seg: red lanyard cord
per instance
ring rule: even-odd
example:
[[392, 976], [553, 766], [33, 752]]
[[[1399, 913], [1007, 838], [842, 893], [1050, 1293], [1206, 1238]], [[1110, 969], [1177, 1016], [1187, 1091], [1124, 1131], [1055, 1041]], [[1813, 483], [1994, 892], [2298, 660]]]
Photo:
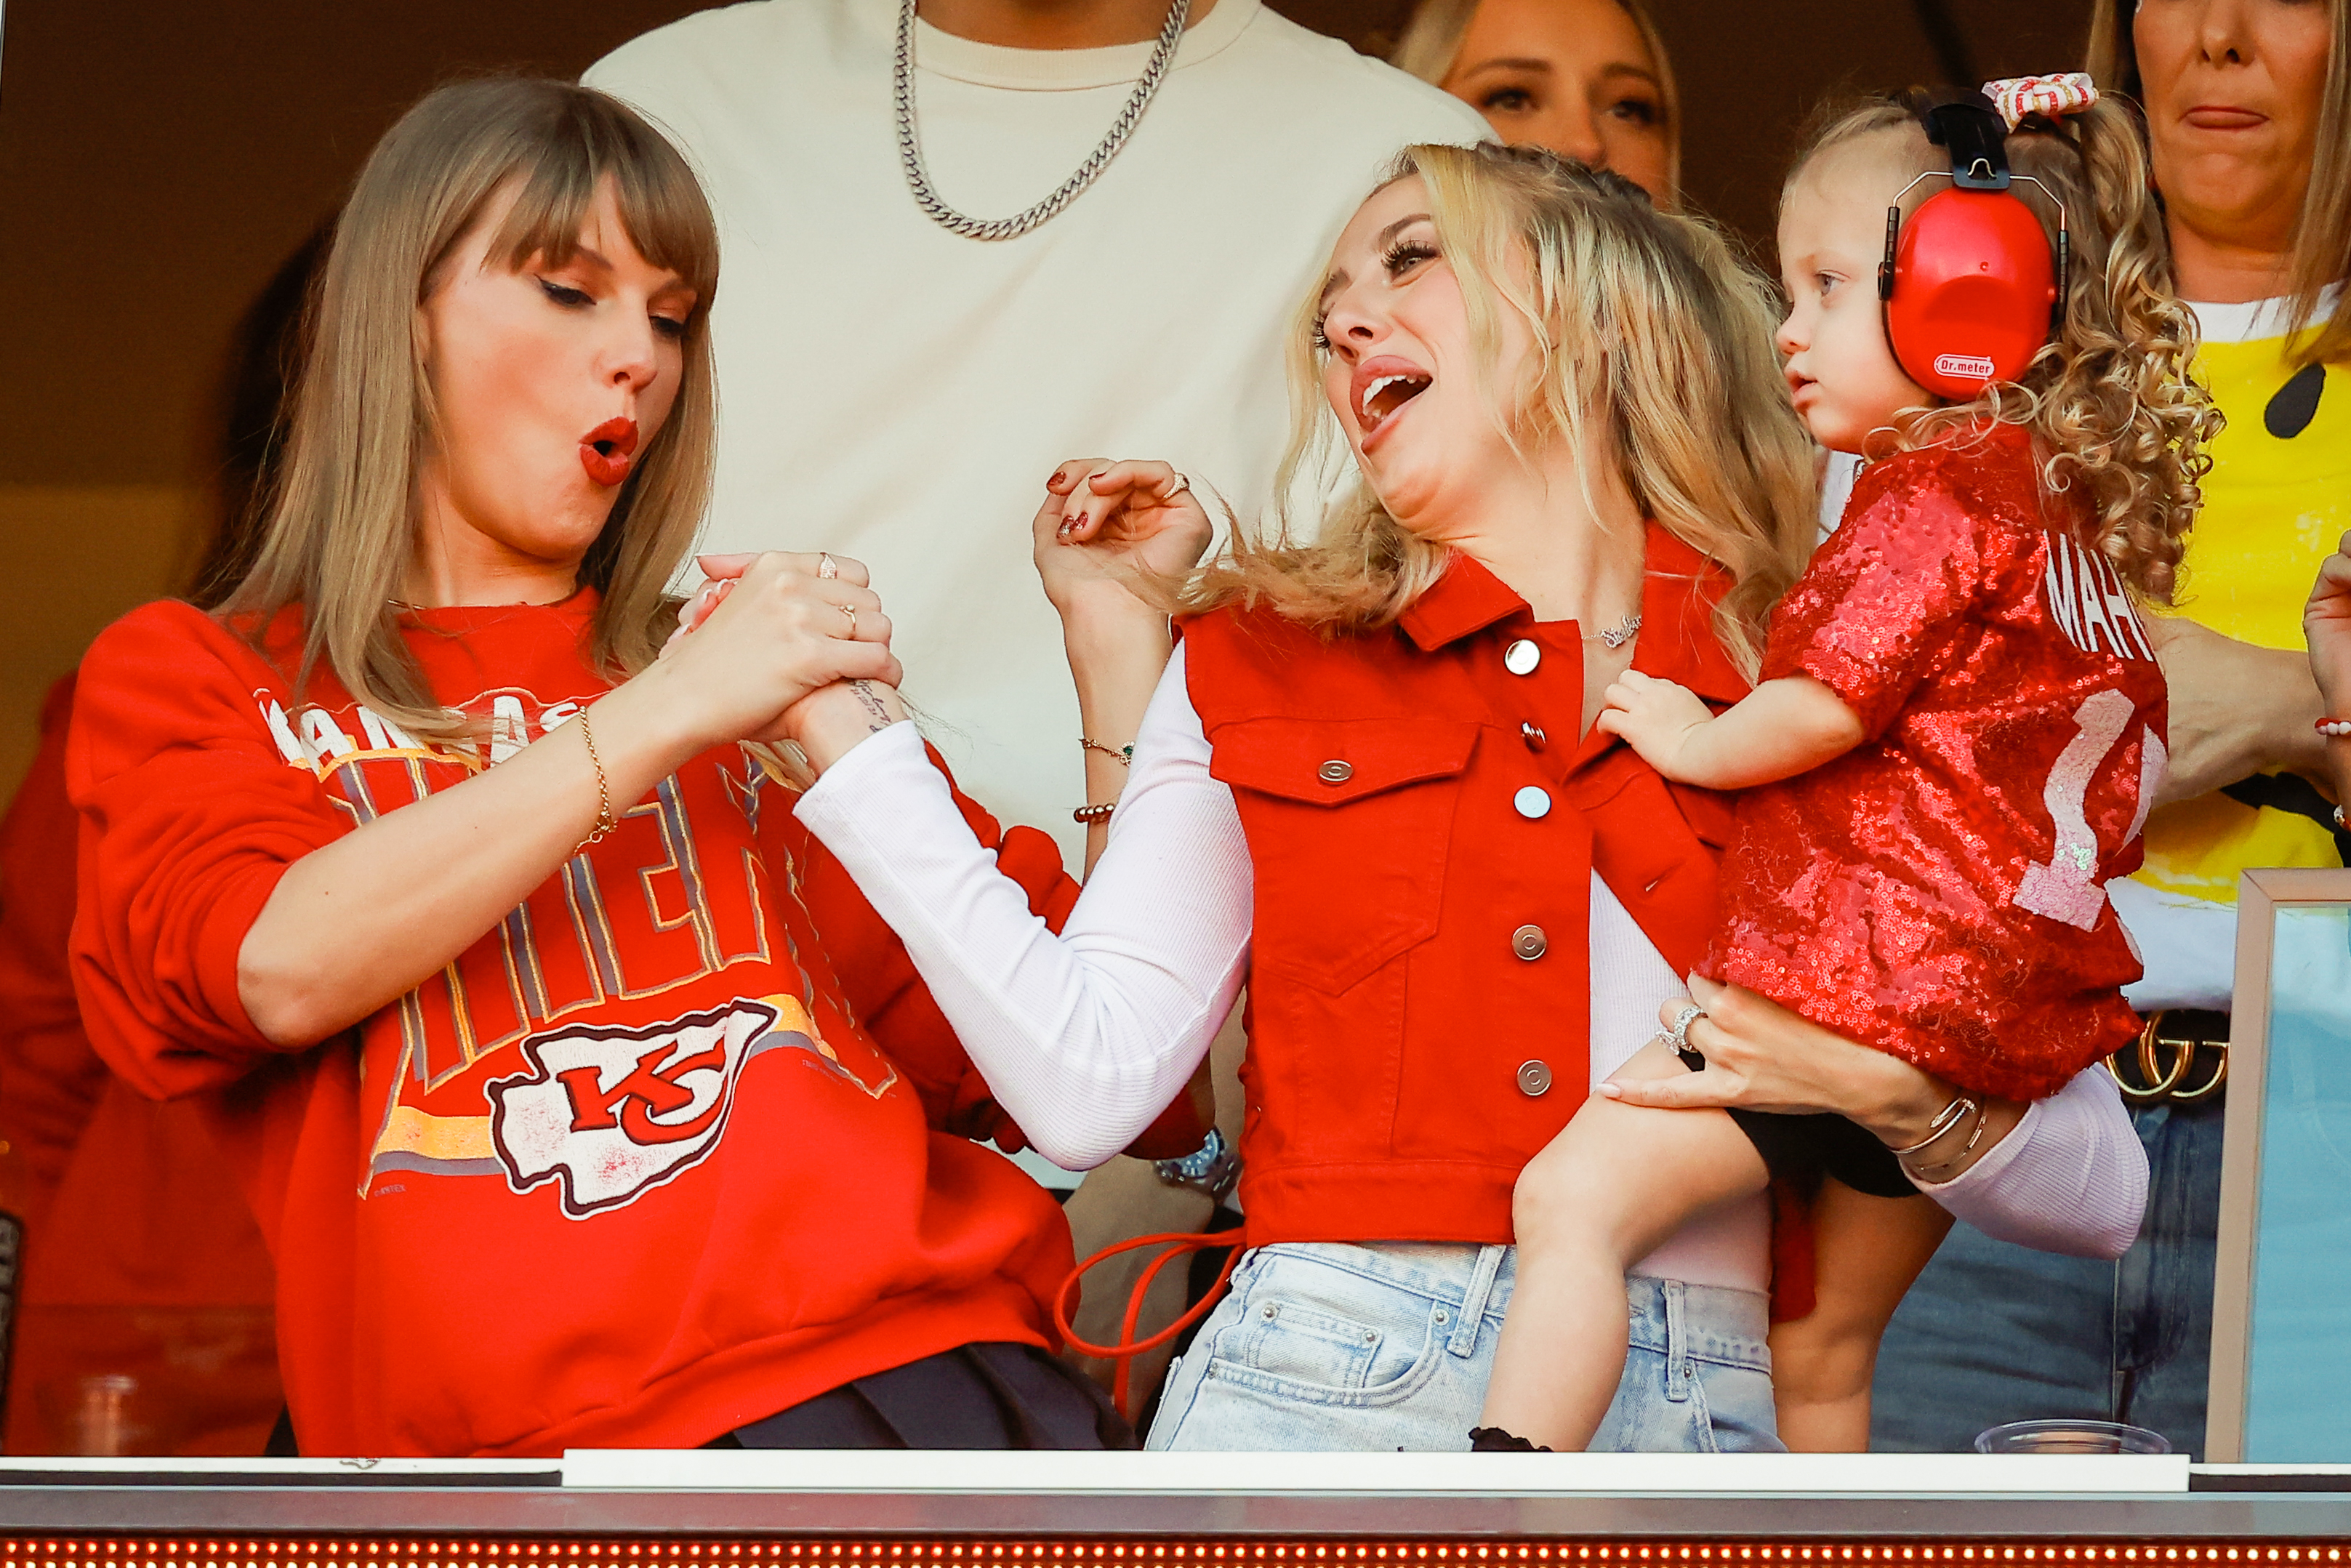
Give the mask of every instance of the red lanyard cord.
[[[1053, 1304], [1055, 1324], [1066, 1343], [1082, 1355], [1116, 1362], [1112, 1396], [1122, 1415], [1131, 1423], [1138, 1414], [1132, 1406], [1131, 1374], [1134, 1356], [1170, 1342], [1203, 1318], [1218, 1302], [1242, 1252], [1242, 1228], [1206, 1234], [1165, 1233], [1132, 1238], [1102, 1249], [1078, 1265], [1058, 1291]], [[1078, 1338], [1071, 1322], [1072, 1296], [1086, 1272], [1115, 1255], [1155, 1244], [1165, 1249], [1144, 1267], [1131, 1291], [1116, 1345], [1101, 1347]], [[1175, 1259], [1217, 1247], [1231, 1249], [1222, 1270], [1206, 1296], [1162, 1331], [1140, 1342], [1133, 1339], [1149, 1290], [1159, 1270]]]

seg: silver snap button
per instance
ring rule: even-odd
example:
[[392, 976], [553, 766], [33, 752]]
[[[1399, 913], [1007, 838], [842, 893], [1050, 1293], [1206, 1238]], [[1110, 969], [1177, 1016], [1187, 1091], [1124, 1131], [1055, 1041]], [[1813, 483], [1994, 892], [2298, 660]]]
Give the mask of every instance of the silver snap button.
[[1525, 743], [1531, 750], [1540, 752], [1547, 747], [1547, 735], [1543, 729], [1531, 721], [1522, 721], [1521, 731]]
[[1377, 1343], [1380, 1336], [1376, 1330], [1365, 1329], [1363, 1335], [1364, 1343], [1368, 1344]]
[[1351, 779], [1354, 771], [1351, 764], [1345, 760], [1334, 758], [1322, 762], [1317, 769], [1318, 779], [1328, 784], [1342, 784]]
[[1275, 1319], [1277, 1315], [1277, 1307], [1273, 1304], [1268, 1303], [1261, 1310], [1261, 1316], [1266, 1320], [1270, 1321]]
[[1538, 787], [1527, 786], [1517, 790], [1513, 798], [1513, 807], [1521, 817], [1530, 820], [1539, 820], [1546, 816], [1552, 809], [1552, 799], [1545, 790]]
[[1531, 1059], [1520, 1064], [1516, 1072], [1517, 1082], [1521, 1091], [1530, 1097], [1539, 1097], [1547, 1092], [1552, 1083], [1552, 1072], [1547, 1063], [1539, 1059]]
[[1439, 1326], [1447, 1324], [1449, 1321], [1449, 1313], [1446, 1309], [1440, 1308], [1434, 1312], [1434, 1322]]
[[1541, 663], [1541, 650], [1535, 642], [1526, 639], [1519, 639], [1510, 643], [1504, 650], [1503, 661], [1506, 670], [1512, 674], [1523, 676], [1531, 674]]
[[1538, 925], [1527, 924], [1514, 930], [1511, 939], [1512, 950], [1520, 959], [1531, 961], [1539, 958], [1547, 951], [1547, 936]]

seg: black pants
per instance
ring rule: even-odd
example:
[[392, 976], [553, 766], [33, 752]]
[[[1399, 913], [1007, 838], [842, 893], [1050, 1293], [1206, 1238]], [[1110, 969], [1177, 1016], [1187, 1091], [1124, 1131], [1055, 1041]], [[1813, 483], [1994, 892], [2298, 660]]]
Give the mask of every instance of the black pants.
[[1097, 1385], [1046, 1351], [1019, 1343], [983, 1343], [964, 1346], [863, 1377], [727, 1434], [705, 1446], [711, 1448], [1131, 1449], [1139, 1447], [1133, 1430]]
[[[1823, 1176], [1832, 1176], [1864, 1195], [1893, 1198], [1920, 1196], [1890, 1150], [1859, 1124], [1834, 1113], [1785, 1114], [1730, 1107], [1728, 1113], [1756, 1149], [1772, 1177], [1790, 1179], [1809, 1193]], [[1704, 1071], [1705, 1058], [1697, 1051], [1684, 1048], [1677, 1052], [1690, 1071]]]
[[1792, 1178], [1808, 1189], [1823, 1176], [1833, 1176], [1856, 1191], [1870, 1196], [1891, 1198], [1921, 1197], [1890, 1150], [1869, 1132], [1844, 1117], [1833, 1113], [1786, 1114], [1732, 1108], [1729, 1113], [1756, 1148], [1772, 1176]]

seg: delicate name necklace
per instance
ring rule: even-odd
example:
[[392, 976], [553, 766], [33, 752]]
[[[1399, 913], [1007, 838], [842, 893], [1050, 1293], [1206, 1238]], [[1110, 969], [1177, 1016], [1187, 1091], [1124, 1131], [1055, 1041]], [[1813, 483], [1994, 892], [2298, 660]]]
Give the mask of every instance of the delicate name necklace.
[[1614, 627], [1583, 635], [1586, 641], [1597, 640], [1612, 651], [1622, 647], [1637, 634], [1643, 625], [1643, 616], [1637, 612], [1627, 616]]
[[1134, 130], [1170, 67], [1186, 24], [1190, 0], [1174, 0], [1148, 64], [1122, 110], [1092, 153], [1062, 185], [1033, 206], [1010, 217], [995, 220], [976, 220], [951, 207], [937, 195], [929, 180], [922, 155], [914, 99], [913, 45], [917, 0], [902, 0], [893, 65], [893, 89], [897, 135], [902, 165], [913, 196], [923, 212], [940, 225], [964, 237], [993, 241], [1019, 237], [1044, 224], [1082, 193], [1108, 165]]

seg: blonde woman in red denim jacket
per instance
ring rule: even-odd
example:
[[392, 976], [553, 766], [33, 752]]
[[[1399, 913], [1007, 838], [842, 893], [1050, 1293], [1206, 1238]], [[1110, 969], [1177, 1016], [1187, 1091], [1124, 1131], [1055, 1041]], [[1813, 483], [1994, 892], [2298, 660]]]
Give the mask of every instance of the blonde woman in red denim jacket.
[[[1655, 1032], [1706, 936], [1727, 803], [1668, 783], [1591, 726], [1601, 690], [1629, 665], [1730, 702], [1745, 690], [1768, 606], [1796, 571], [1811, 517], [1809, 456], [1780, 389], [1766, 288], [1701, 222], [1656, 213], [1633, 185], [1541, 153], [1416, 148], [1349, 225], [1291, 347], [1317, 435], [1342, 437], [1364, 483], [1312, 547], [1246, 543], [1195, 583], [1180, 651], [1122, 570], [1183, 570], [1207, 536], [1185, 479], [1162, 465], [1081, 463], [1057, 472], [1037, 528], [1040, 568], [1065, 622], [1091, 741], [1135, 747], [1106, 851], [1062, 935], [1048, 932], [970, 835], [885, 691], [831, 688], [790, 717], [820, 777], [797, 810], [896, 928], [995, 1092], [1051, 1158], [1081, 1168], [1109, 1156], [1182, 1087], [1245, 980], [1252, 1011], [1242, 1187], [1249, 1246], [1233, 1287], [1167, 1382], [1153, 1448], [1466, 1448], [1512, 1280], [1512, 1185], [1522, 1165]], [[1647, 1258], [1627, 1286], [1632, 1352], [1598, 1447], [1650, 1450], [1775, 1449], [1766, 1333], [1769, 1217], [1753, 1199], [1714, 1209]], [[2112, 1250], [2136, 1231], [2145, 1169], [2111, 1088], [2085, 1076], [2041, 1105], [1999, 1107], [1972, 1163], [1929, 1193], [1981, 1228], [2053, 1249]], [[1823, 1034], [1752, 996], [1699, 984], [1706, 1071], [1618, 1085], [1635, 1103], [1839, 1111], [1896, 1147], [1919, 1141], [1949, 1091], [1903, 1062]], [[1663, 1145], [1639, 1179], [1672, 1179], [1675, 1151]], [[1181, 343], [1129, 345], [1142, 367]]]

